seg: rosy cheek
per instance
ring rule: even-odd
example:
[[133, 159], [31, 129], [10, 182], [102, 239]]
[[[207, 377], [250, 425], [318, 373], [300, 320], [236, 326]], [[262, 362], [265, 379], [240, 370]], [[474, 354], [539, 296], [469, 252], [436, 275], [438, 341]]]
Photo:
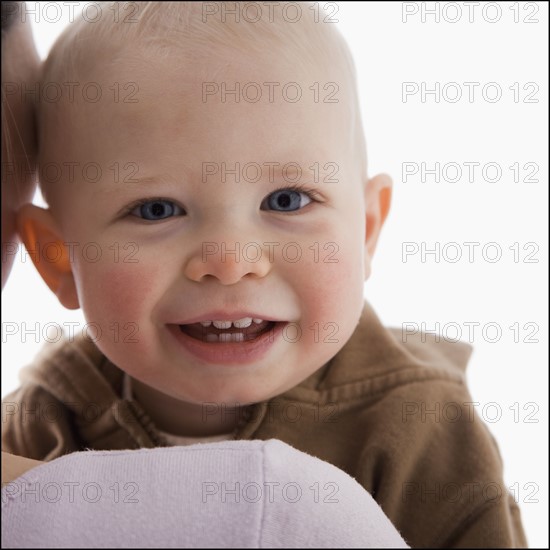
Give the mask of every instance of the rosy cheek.
[[311, 322], [334, 327], [340, 327], [343, 332], [348, 323], [351, 314], [362, 302], [363, 289], [362, 268], [356, 256], [351, 250], [347, 250], [342, 247], [337, 255], [333, 256], [334, 262], [321, 262], [309, 266], [303, 276], [302, 287]]
[[156, 266], [150, 269], [137, 263], [133, 264], [98, 265], [86, 273], [86, 278], [83, 282], [85, 301], [83, 307], [88, 323], [98, 323], [102, 334], [95, 341], [100, 350], [113, 362], [121, 366], [134, 364], [137, 358], [147, 358], [151, 352], [151, 312], [159, 295], [159, 284], [160, 268]]
[[148, 317], [148, 311], [151, 307], [150, 300], [155, 294], [155, 280], [158, 276], [156, 270], [145, 269], [137, 263], [120, 264], [108, 266], [99, 266], [88, 275], [87, 287], [84, 291], [87, 303], [84, 308], [88, 315], [100, 317], [102, 322], [117, 322], [121, 323], [132, 322], [138, 323]]

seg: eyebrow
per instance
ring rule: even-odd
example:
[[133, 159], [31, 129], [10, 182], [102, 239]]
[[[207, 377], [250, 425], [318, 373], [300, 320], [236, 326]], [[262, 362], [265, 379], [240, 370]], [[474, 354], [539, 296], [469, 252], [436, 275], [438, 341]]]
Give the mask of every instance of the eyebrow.
[[[117, 163], [118, 171], [109, 170], [111, 181], [109, 185], [104, 186], [93, 194], [109, 195], [117, 193], [123, 194], [147, 187], [155, 188], [160, 185], [170, 188], [180, 187], [187, 182], [194, 182], [200, 185], [207, 185], [213, 182], [213, 178], [220, 178], [225, 171], [225, 179], [221, 183], [256, 184], [266, 184], [276, 186], [283, 184], [314, 183], [314, 171], [322, 170], [324, 165], [330, 160], [325, 157], [305, 162], [303, 155], [295, 155], [293, 160], [288, 156], [284, 160], [244, 161], [203, 161], [200, 166], [201, 172], [195, 175], [187, 166], [178, 167], [178, 172], [182, 176], [177, 178], [166, 173], [139, 175], [139, 164], [133, 162]], [[261, 175], [257, 178], [259, 168]]]
[[[133, 192], [137, 189], [143, 190], [145, 186], [152, 186], [156, 184], [162, 184], [171, 187], [181, 186], [181, 181], [177, 181], [173, 178], [169, 177], [165, 174], [161, 175], [151, 175], [139, 177], [127, 169], [125, 176], [120, 173], [115, 179], [118, 181], [113, 181], [97, 190], [93, 194], [93, 196], [102, 195], [123, 194]], [[111, 175], [116, 176], [112, 171]]]

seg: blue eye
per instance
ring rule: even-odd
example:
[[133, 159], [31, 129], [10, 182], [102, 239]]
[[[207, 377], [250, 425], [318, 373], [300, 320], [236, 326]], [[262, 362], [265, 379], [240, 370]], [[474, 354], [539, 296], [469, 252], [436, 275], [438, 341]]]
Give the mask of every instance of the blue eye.
[[308, 194], [304, 192], [300, 192], [292, 189], [284, 189], [273, 192], [266, 199], [269, 209], [281, 212], [287, 212], [296, 211], [308, 205], [312, 200]]
[[182, 215], [183, 211], [180, 207], [171, 201], [159, 199], [157, 200], [151, 200], [143, 203], [135, 207], [129, 214], [151, 221], [162, 220], [173, 216]]

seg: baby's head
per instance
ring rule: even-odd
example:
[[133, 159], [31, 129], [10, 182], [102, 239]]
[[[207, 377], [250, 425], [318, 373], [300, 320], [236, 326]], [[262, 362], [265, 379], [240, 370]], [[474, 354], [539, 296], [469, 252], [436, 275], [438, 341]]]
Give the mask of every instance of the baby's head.
[[[20, 212], [19, 227], [29, 250], [53, 241], [64, 243], [62, 258], [37, 261], [38, 270], [66, 308], [83, 308], [87, 322], [98, 325], [97, 345], [108, 358], [138, 381], [140, 391], [193, 403], [218, 402], [246, 404], [264, 400], [291, 389], [329, 361], [345, 344], [357, 325], [363, 305], [363, 288], [380, 229], [389, 208], [391, 181], [385, 175], [367, 179], [364, 143], [352, 59], [339, 32], [309, 5], [283, 10], [256, 3], [256, 11], [234, 3], [138, 2], [102, 6], [102, 18], [96, 23], [79, 22], [68, 29], [55, 46], [45, 66], [43, 85], [59, 83], [63, 99], [39, 105], [39, 167], [43, 178], [55, 166], [56, 176], [41, 181], [49, 211], [30, 205]], [[254, 318], [249, 329], [203, 327], [210, 321], [238, 320]]]

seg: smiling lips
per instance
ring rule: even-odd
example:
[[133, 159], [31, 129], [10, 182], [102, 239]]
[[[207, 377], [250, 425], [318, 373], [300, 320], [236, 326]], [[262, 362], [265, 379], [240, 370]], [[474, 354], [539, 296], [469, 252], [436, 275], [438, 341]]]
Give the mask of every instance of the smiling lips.
[[254, 340], [260, 335], [272, 330], [275, 326], [277, 322], [254, 318], [247, 317], [233, 321], [227, 320], [202, 321], [195, 323], [179, 325], [180, 331], [192, 338], [205, 342], [212, 343], [236, 343]]

